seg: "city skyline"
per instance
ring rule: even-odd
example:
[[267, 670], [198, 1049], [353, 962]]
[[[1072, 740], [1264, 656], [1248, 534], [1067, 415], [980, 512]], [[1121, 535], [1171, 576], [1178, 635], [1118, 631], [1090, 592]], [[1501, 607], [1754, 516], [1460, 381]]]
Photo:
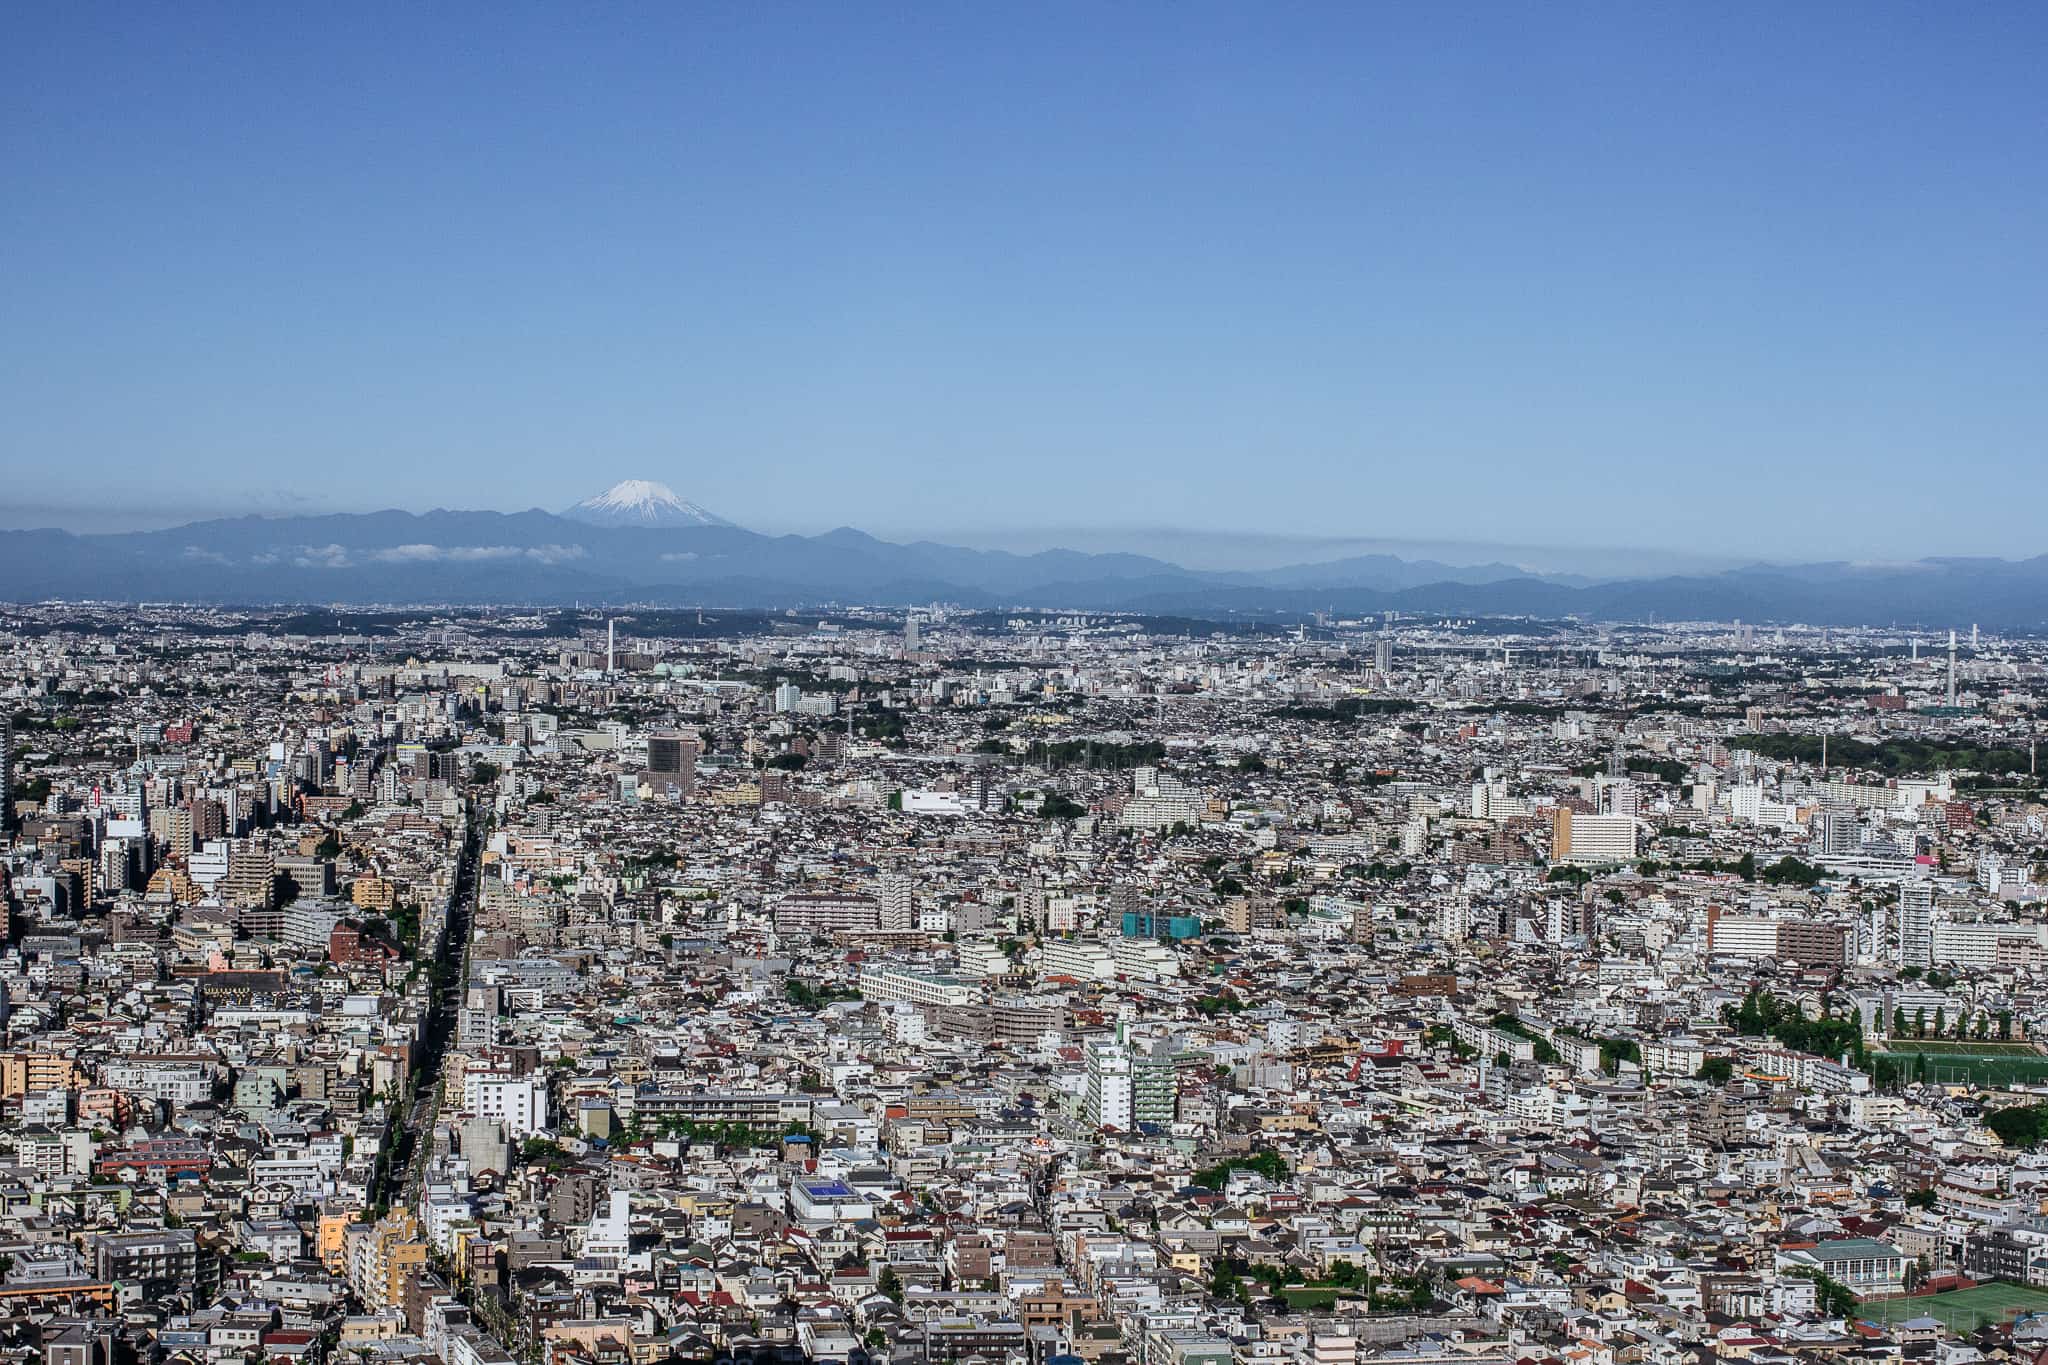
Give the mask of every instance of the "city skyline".
[[1653, 545], [1771, 560], [2041, 553], [2035, 534], [1964, 499], [1899, 497], [1930, 470], [1955, 470], [2020, 498], [2041, 491], [2045, 289], [2031, 241], [2045, 192], [2029, 165], [2045, 97], [2031, 69], [2048, 17], [2019, 6], [1934, 15], [1901, 7], [1726, 11], [1303, 8], [1261, 18], [1200, 7], [879, 18], [834, 11], [354, 11], [257, 25], [214, 14], [29, 12], [0, 56], [14, 211], [0, 225], [0, 272], [16, 325], [0, 343], [0, 454], [15, 526], [87, 514], [561, 506], [613, 477], [658, 477], [748, 526], [933, 534], [1127, 526], [1524, 544]]

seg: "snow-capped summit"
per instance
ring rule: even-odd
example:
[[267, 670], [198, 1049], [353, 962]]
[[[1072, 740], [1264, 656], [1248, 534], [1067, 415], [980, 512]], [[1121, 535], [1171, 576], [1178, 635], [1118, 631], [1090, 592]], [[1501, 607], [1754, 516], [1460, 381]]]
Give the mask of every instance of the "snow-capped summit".
[[591, 525], [611, 527], [674, 527], [697, 526], [730, 527], [733, 523], [679, 496], [665, 484], [647, 480], [629, 479], [618, 482], [602, 493], [584, 500], [565, 510], [562, 516]]

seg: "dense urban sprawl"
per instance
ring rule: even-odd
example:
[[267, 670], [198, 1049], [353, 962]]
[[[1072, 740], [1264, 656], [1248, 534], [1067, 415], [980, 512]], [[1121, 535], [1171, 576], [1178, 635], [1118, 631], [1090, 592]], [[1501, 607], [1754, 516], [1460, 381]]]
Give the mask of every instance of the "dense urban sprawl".
[[0, 960], [0, 1351], [40, 1365], [430, 1359], [453, 1365], [626, 1365], [755, 1353], [850, 1365], [1295, 1365], [2036, 1359], [2048, 1339], [2048, 867], [2032, 729], [2048, 692], [2048, 646], [2022, 639], [1772, 627], [1324, 617], [1302, 627], [1057, 613], [431, 612], [296, 613], [43, 606], [0, 611], [5, 954]]

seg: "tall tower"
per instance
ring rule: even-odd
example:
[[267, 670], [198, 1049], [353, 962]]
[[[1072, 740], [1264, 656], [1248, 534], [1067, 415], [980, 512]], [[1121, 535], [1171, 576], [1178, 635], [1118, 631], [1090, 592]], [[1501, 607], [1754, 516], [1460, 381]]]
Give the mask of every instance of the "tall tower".
[[607, 631], [606, 672], [610, 674], [616, 671], [616, 620], [607, 620]]
[[1957, 704], [1957, 685], [1956, 680], [1957, 658], [1957, 638], [1956, 633], [1952, 628], [1949, 633], [1947, 688], [1947, 705], [1953, 709]]
[[1931, 938], [1934, 887], [1930, 881], [1901, 882], [1895, 909], [1895, 932], [1891, 943], [1893, 964], [1902, 967], [1927, 967], [1932, 965]]

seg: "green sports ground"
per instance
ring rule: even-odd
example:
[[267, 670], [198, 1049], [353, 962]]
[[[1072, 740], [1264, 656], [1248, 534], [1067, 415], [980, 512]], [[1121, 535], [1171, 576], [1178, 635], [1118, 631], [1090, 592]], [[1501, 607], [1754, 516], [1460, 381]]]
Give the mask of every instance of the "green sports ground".
[[1870, 1302], [1857, 1306], [1855, 1318], [1892, 1326], [1919, 1317], [1933, 1317], [1957, 1334], [1968, 1335], [1987, 1323], [2001, 1322], [2022, 1313], [2048, 1311], [2048, 1290], [2004, 1282], [1995, 1282], [1955, 1291]]

